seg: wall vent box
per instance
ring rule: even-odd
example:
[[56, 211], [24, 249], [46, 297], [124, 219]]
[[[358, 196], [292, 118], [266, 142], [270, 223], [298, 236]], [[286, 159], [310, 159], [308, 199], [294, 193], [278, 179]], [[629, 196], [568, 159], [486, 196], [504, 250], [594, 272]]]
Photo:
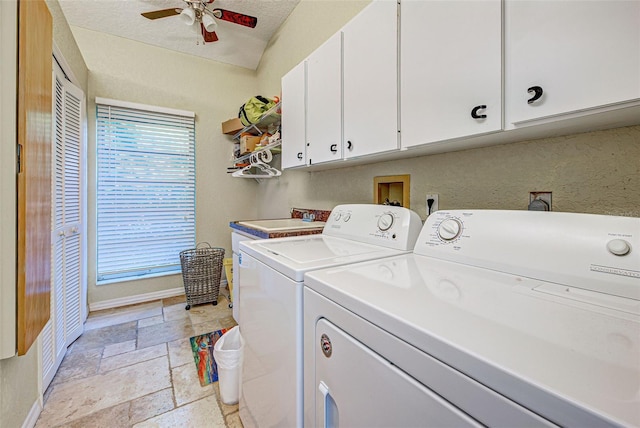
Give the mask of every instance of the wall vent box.
[[243, 129], [245, 127], [244, 126], [239, 118], [234, 118], [221, 123], [222, 124], [222, 133], [225, 134], [234, 134]]
[[410, 208], [410, 175], [381, 176], [374, 177], [374, 204], [383, 204], [386, 202], [393, 204], [398, 204], [406, 208]]

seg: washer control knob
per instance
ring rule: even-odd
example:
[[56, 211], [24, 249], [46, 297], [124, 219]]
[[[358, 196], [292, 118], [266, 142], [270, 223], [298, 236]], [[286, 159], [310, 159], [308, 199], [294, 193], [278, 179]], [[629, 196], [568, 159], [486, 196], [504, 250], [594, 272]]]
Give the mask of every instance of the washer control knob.
[[613, 239], [607, 243], [607, 249], [613, 254], [619, 256], [623, 256], [629, 253], [631, 249], [629, 244], [627, 241], [620, 239]]
[[343, 217], [344, 222], [348, 222], [349, 221], [351, 217], [351, 213], [346, 213]]
[[342, 216], [341, 212], [335, 212], [333, 216], [335, 221], [338, 221], [341, 217]]
[[461, 225], [459, 221], [453, 218], [449, 218], [441, 222], [438, 228], [438, 233], [440, 238], [447, 241], [450, 241], [458, 237], [461, 231]]
[[392, 226], [394, 221], [393, 215], [389, 213], [385, 213], [380, 216], [378, 220], [377, 225], [380, 230], [385, 231], [389, 230]]

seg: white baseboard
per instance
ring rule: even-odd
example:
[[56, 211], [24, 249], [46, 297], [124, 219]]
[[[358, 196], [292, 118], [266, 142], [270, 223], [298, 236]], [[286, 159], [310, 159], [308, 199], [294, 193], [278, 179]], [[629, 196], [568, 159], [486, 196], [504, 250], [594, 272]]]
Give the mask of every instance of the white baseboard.
[[23, 423], [21, 428], [32, 428], [35, 426], [39, 416], [42, 410], [41, 404], [39, 399], [34, 401], [33, 405]]
[[[89, 312], [125, 306], [134, 304], [147, 302], [161, 299], [183, 295], [185, 292], [183, 287], [179, 287], [170, 289], [154, 292], [119, 298], [96, 302], [89, 304]], [[221, 289], [227, 286], [227, 281], [223, 280], [220, 284]]]
[[98, 302], [90, 303], [89, 308], [90, 312], [124, 306], [167, 298], [177, 296], [184, 294], [184, 288], [181, 287], [176, 288], [142, 294], [107, 300]]

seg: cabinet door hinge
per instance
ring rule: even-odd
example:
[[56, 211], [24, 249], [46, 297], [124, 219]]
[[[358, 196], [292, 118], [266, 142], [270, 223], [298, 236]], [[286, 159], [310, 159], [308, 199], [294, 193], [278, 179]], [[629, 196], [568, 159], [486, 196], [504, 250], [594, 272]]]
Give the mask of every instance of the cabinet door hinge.
[[21, 173], [21, 162], [22, 146], [23, 145], [19, 144], [17, 146], [17, 172], [18, 174]]

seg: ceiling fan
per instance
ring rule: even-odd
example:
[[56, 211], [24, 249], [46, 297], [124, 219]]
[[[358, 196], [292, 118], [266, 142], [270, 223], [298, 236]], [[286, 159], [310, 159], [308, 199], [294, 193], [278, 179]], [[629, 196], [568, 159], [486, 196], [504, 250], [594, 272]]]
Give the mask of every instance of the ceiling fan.
[[214, 0], [183, 0], [186, 4], [186, 8], [175, 8], [165, 9], [142, 13], [145, 18], [153, 20], [172, 16], [179, 15], [182, 22], [193, 27], [201, 32], [204, 42], [214, 42], [218, 40], [216, 33], [217, 23], [214, 18], [219, 19], [252, 28], [256, 28], [258, 18], [218, 8], [212, 9], [207, 8], [207, 5], [213, 3]]

